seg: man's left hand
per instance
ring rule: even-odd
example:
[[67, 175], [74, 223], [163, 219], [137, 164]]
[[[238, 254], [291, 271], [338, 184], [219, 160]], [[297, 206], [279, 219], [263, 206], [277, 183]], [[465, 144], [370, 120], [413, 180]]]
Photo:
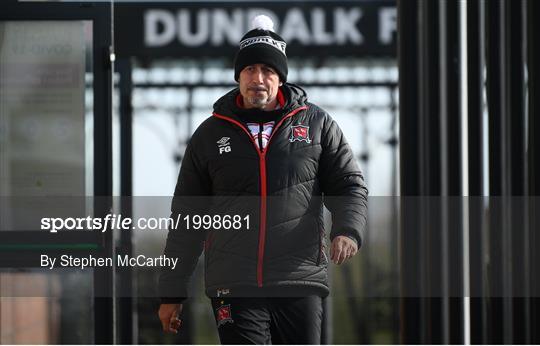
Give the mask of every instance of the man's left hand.
[[346, 236], [336, 236], [333, 240], [331, 245], [330, 254], [330, 259], [336, 264], [340, 265], [346, 260], [352, 257], [357, 253], [358, 249], [357, 243], [352, 239]]

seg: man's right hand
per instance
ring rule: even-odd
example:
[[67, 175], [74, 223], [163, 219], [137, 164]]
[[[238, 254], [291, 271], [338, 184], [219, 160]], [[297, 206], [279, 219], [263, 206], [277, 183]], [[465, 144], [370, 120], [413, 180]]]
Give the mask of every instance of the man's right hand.
[[182, 322], [179, 317], [181, 313], [183, 308], [182, 304], [161, 304], [159, 310], [158, 315], [163, 327], [163, 331], [167, 333], [178, 333], [178, 331], [181, 326]]

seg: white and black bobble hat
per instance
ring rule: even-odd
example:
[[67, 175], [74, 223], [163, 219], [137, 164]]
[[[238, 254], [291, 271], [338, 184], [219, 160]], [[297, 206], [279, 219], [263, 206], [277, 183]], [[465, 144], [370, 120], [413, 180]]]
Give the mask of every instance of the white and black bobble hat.
[[286, 82], [288, 71], [286, 51], [286, 42], [279, 35], [274, 32], [274, 25], [271, 19], [267, 16], [263, 15], [259, 15], [254, 18], [252, 22], [252, 29], [243, 36], [239, 45], [239, 50], [236, 55], [234, 63], [235, 69], [235, 80], [238, 81], [240, 73], [245, 67], [254, 64], [261, 63], [266, 64], [274, 68], [280, 77], [281, 82]]

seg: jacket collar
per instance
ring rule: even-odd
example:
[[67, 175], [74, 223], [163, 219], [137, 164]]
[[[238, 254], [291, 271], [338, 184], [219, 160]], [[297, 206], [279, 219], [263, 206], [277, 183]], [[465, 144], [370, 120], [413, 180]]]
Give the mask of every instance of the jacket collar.
[[[283, 100], [282, 112], [280, 112], [282, 117], [291, 112], [295, 109], [306, 105], [307, 101], [307, 96], [305, 91], [299, 86], [289, 83], [285, 83], [280, 89], [281, 96]], [[237, 98], [240, 93], [238, 88], [235, 88], [227, 93], [216, 101], [214, 104], [214, 113], [216, 113], [233, 119], [239, 121], [238, 113], [243, 111], [242, 110], [237, 103]]]

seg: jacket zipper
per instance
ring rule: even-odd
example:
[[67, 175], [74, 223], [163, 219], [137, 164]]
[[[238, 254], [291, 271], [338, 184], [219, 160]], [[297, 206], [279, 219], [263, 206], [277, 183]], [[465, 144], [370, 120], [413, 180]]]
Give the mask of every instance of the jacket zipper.
[[263, 123], [259, 123], [259, 132], [258, 136], [259, 148], [263, 148], [263, 141], [262, 137], [264, 128]]
[[260, 194], [261, 192], [259, 237], [258, 246], [257, 269], [257, 283], [258, 287], [263, 287], [263, 269], [265, 245], [266, 236], [267, 198], [266, 164], [266, 154], [269, 148], [270, 143], [274, 135], [285, 120], [293, 116], [300, 111], [307, 109], [307, 106], [302, 106], [290, 112], [279, 121], [274, 128], [265, 148], [258, 148], [254, 138], [248, 130], [240, 122], [223, 115], [214, 112], [213, 115], [219, 118], [230, 122], [240, 127], [249, 137], [259, 157], [260, 179]]

